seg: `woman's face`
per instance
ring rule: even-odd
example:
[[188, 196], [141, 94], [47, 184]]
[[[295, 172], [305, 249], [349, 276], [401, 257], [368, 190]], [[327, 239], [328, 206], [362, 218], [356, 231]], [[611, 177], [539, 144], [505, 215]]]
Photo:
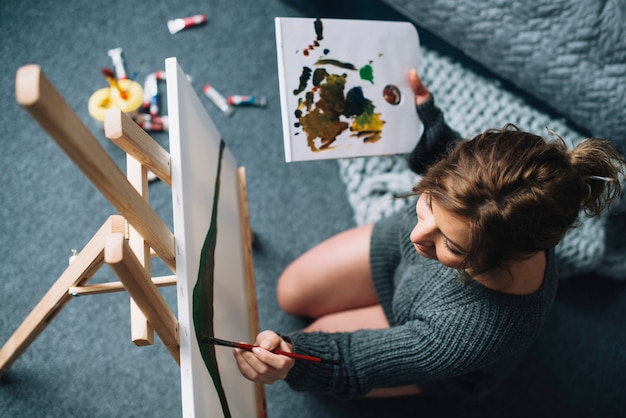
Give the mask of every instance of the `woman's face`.
[[410, 236], [416, 250], [421, 256], [437, 260], [447, 267], [458, 269], [462, 268], [462, 263], [467, 255], [471, 240], [468, 220], [453, 213], [443, 208], [427, 193], [422, 193], [416, 205], [416, 210], [418, 221]]

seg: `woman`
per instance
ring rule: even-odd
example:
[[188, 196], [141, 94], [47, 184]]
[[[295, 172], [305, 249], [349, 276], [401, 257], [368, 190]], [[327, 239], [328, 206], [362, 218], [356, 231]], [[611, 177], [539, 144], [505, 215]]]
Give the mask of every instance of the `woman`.
[[[445, 123], [430, 94], [413, 69], [409, 75], [418, 113], [426, 128], [423, 136], [408, 160], [413, 170], [426, 173], [414, 190], [418, 198], [414, 210], [341, 233], [320, 244], [293, 262], [280, 277], [277, 290], [279, 303], [287, 313], [311, 317], [315, 320], [305, 329], [283, 337], [269, 330], [258, 335], [254, 352], [234, 351], [242, 375], [263, 384], [285, 379], [294, 389], [328, 393], [343, 399], [367, 396], [395, 396], [422, 393], [452, 393], [482, 396], [519, 362], [542, 328], [555, 298], [557, 278], [553, 248], [575, 222], [581, 209], [591, 216], [597, 215], [618, 196], [625, 162], [608, 141], [588, 138], [569, 152], [561, 140], [549, 142], [509, 125], [500, 130], [489, 130], [468, 141], [462, 141]], [[335, 361], [337, 365], [298, 361], [270, 352], [276, 349], [312, 355]], [[449, 152], [442, 160], [431, 164], [449, 148]]]

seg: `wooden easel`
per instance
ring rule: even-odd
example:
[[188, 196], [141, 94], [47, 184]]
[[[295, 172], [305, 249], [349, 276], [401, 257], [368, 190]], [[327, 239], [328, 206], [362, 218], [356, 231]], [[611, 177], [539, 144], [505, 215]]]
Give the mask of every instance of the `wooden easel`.
[[[147, 173], [149, 169], [171, 187], [170, 155], [129, 117], [118, 109], [110, 109], [105, 116], [105, 136], [114, 142], [127, 153], [127, 173], [126, 177], [46, 77], [37, 65], [27, 65], [18, 70], [16, 80], [16, 99], [57, 143], [120, 214], [109, 217], [26, 318], [0, 350], [0, 378], [74, 296], [126, 290], [131, 297], [131, 320], [132, 338], [137, 346], [153, 344], [153, 330], [157, 333], [176, 362], [180, 364], [178, 325], [177, 319], [156, 287], [176, 284], [176, 260], [173, 234], [149, 205]], [[238, 172], [240, 214], [243, 232], [245, 271], [248, 294], [251, 340], [259, 333], [256, 316], [254, 278], [245, 175], [245, 171], [242, 166]], [[121, 281], [101, 284], [87, 285], [88, 281], [106, 262]], [[175, 275], [159, 278], [151, 278], [150, 260], [152, 256], [159, 256]], [[263, 391], [260, 385], [257, 389], [257, 400], [262, 403]]]

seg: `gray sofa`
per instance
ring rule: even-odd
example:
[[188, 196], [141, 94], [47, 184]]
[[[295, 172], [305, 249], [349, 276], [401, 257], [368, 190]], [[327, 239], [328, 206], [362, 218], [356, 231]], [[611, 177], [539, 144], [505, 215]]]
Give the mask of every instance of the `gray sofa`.
[[623, 152], [626, 147], [626, 0], [530, 0], [526, 1], [478, 0], [466, 1], [444, 0], [382, 0], [414, 23], [430, 31], [456, 47], [497, 74], [548, 105], [594, 136], [610, 139], [618, 143]]

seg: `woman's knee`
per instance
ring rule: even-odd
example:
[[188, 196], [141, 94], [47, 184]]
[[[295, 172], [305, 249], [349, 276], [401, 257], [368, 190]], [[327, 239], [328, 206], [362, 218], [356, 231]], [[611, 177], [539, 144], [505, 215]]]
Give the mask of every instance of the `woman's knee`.
[[[279, 278], [277, 288], [277, 298], [280, 307], [288, 314], [317, 318], [328, 313], [372, 304], [377, 300], [371, 279], [369, 264], [369, 242], [372, 226], [366, 225], [336, 235], [317, 245], [299, 257], [288, 266]], [[358, 294], [353, 293], [355, 289], [359, 289]]]
[[297, 268], [291, 265], [280, 275], [277, 285], [277, 297], [278, 303], [282, 310], [287, 313], [293, 315], [308, 315], [307, 309], [307, 295], [303, 288], [302, 277], [296, 272]]

